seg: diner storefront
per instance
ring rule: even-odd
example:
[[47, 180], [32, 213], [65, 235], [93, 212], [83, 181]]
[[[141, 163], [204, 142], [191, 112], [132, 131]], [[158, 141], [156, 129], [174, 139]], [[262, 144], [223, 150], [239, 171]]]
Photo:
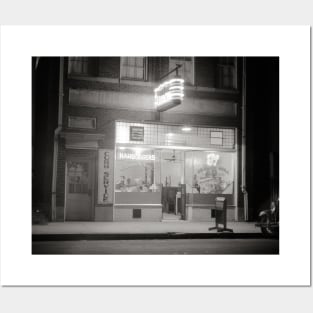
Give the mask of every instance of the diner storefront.
[[98, 149], [96, 172], [97, 180], [97, 196], [94, 216], [96, 220], [131, 221], [164, 221], [170, 219], [200, 221], [208, 221], [212, 219], [211, 209], [214, 205], [216, 197], [221, 196], [227, 198], [228, 212], [227, 216], [230, 221], [237, 218], [237, 194], [238, 190], [237, 167], [236, 128], [218, 127], [207, 127], [187, 125], [172, 125], [160, 123], [142, 123], [126, 121], [115, 121], [115, 149]]

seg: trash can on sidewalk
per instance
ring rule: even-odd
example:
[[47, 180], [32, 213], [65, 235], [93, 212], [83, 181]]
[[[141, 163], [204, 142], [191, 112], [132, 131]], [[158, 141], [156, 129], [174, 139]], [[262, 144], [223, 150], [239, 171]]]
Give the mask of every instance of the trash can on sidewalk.
[[211, 209], [214, 210], [215, 220], [215, 226], [208, 229], [210, 230], [208, 231], [216, 229], [219, 232], [227, 231], [229, 232], [233, 232], [233, 230], [228, 228], [227, 227], [227, 199], [224, 197], [217, 197], [215, 200], [215, 207]]

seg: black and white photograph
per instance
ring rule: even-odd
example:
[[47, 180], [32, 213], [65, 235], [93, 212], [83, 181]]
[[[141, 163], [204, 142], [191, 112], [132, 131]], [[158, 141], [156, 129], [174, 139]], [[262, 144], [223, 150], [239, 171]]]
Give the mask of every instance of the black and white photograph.
[[256, 57], [236, 56], [116, 56], [90, 57], [86, 56], [50, 57], [32, 56], [32, 254], [258, 254], [279, 254], [279, 56]]

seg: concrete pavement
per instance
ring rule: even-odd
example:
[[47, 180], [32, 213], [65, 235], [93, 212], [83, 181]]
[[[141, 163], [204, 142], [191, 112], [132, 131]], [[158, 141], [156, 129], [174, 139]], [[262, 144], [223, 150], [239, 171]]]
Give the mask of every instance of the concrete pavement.
[[[35, 234], [114, 234], [155, 233], [207, 233], [209, 227], [216, 225], [212, 222], [199, 222], [179, 221], [157, 222], [137, 222], [131, 221], [129, 222], [52, 222], [45, 225], [32, 225], [32, 233]], [[261, 229], [255, 227], [255, 223], [249, 222], [227, 222], [227, 228], [231, 228], [236, 233], [259, 233]], [[211, 232], [216, 232], [216, 230], [212, 230]]]
[[142, 222], [133, 221], [129, 222], [52, 222], [45, 225], [32, 225], [33, 240], [51, 240], [55, 239], [64, 240], [71, 240], [84, 238], [88, 239], [126, 239], [130, 238], [134, 239], [170, 238], [234, 238], [256, 238], [262, 236], [260, 229], [256, 227], [253, 222], [231, 222], [227, 223], [227, 228], [233, 229], [233, 233], [225, 232], [221, 233], [214, 230], [209, 231], [208, 228], [215, 226], [214, 222], [201, 222], [179, 221], [153, 222]]

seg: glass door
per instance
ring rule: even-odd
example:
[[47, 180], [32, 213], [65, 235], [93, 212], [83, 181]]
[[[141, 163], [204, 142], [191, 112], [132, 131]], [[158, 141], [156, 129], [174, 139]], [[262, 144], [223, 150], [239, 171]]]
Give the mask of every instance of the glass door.
[[184, 184], [185, 178], [185, 172], [184, 151], [180, 150], [167, 149], [163, 149], [161, 152], [160, 176], [162, 185], [162, 198], [163, 216], [166, 216], [168, 218], [181, 218], [183, 211], [181, 197], [182, 184]]

